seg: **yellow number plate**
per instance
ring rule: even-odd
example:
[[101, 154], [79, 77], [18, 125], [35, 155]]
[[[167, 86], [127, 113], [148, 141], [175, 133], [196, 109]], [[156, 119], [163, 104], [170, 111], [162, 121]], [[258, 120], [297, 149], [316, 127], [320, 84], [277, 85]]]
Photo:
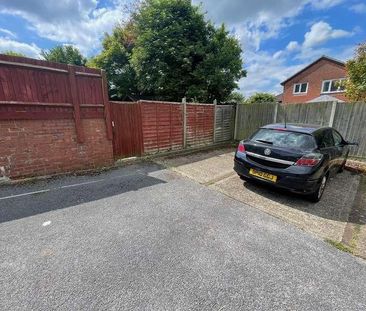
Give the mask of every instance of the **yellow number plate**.
[[277, 180], [277, 176], [267, 173], [254, 170], [255, 169], [250, 169], [249, 174], [250, 174], [257, 177], [274, 182], [278, 181]]

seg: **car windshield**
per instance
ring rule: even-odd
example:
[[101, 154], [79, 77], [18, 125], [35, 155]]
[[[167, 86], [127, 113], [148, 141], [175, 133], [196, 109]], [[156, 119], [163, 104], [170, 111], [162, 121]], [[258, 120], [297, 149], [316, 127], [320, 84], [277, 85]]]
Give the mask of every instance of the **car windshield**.
[[310, 150], [316, 147], [314, 139], [311, 135], [295, 132], [285, 130], [267, 129], [261, 129], [254, 134], [251, 140], [277, 147], [286, 147], [290, 149], [306, 150]]

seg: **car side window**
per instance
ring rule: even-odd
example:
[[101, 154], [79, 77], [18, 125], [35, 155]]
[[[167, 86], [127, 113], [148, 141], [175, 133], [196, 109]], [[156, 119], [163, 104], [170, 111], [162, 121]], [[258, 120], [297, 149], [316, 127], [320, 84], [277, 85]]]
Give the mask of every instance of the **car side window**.
[[326, 148], [334, 146], [334, 142], [333, 138], [332, 131], [327, 129], [316, 133], [315, 136], [317, 143], [319, 148]]
[[332, 132], [331, 130], [325, 130], [324, 135], [324, 141], [323, 139], [325, 147], [325, 148], [334, 146], [334, 142]]
[[332, 130], [334, 142], [335, 144], [335, 146], [341, 146], [343, 142], [343, 138], [342, 137], [337, 131], [333, 130]]

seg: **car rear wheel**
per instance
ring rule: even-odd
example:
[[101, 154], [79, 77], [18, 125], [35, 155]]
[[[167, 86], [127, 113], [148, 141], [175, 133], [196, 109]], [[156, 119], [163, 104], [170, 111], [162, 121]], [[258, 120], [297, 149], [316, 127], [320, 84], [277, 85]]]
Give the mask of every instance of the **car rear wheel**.
[[338, 173], [342, 173], [344, 170], [346, 163], [346, 161], [344, 161], [340, 167], [338, 171]]
[[309, 196], [310, 200], [314, 202], [319, 202], [322, 197], [327, 184], [328, 178], [326, 174], [322, 179], [319, 186], [316, 191]]

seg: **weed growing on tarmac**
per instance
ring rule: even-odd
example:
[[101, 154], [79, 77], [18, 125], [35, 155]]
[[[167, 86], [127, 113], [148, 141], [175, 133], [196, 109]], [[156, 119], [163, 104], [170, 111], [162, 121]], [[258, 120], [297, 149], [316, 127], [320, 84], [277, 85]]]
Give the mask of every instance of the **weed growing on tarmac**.
[[353, 250], [352, 249], [341, 242], [336, 241], [329, 239], [324, 240], [329, 244], [342, 251], [345, 252], [353, 254]]

